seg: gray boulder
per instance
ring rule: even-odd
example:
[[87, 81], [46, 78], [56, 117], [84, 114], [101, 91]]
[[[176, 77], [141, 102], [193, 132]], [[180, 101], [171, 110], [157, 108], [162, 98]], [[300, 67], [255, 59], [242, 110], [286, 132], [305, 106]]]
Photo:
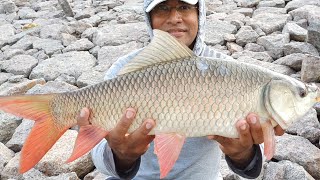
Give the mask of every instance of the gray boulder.
[[267, 0], [263, 1], [260, 1], [258, 6], [256, 7], [271, 7], [284, 8], [285, 6], [285, 0]]
[[[302, 61], [306, 59], [310, 58], [310, 55], [306, 54], [298, 53], [294, 53], [278, 59], [272, 63], [283, 65], [285, 65], [297, 71], [300, 71], [302, 66]], [[312, 55], [311, 57], [312, 58]]]
[[307, 112], [307, 114], [300, 118], [291, 125], [286, 131], [287, 133], [292, 134], [296, 134], [305, 138], [309, 140], [311, 143], [316, 144], [320, 138], [320, 124], [317, 118], [317, 113], [315, 109], [311, 109], [311, 110]]
[[18, 55], [13, 57], [9, 60], [3, 61], [0, 62], [0, 68], [5, 71], [11, 73], [15, 75], [24, 75], [24, 77], [29, 77], [29, 75], [32, 69], [38, 64], [38, 60], [33, 57], [34, 56], [26, 55]]
[[13, 74], [9, 73], [0, 72], [0, 85], [6, 82], [9, 78], [13, 76]]
[[289, 11], [291, 11], [298, 8], [302, 7], [306, 5], [313, 5], [320, 6], [320, 0], [307, 0], [309, 1], [301, 0], [293, 0], [289, 2], [288, 2], [286, 6], [284, 7]]
[[95, 71], [96, 70], [92, 70], [82, 73], [82, 75], [78, 78], [77, 83], [76, 81], [78, 87], [84, 87], [89, 85], [93, 85], [99, 83], [103, 81], [105, 74], [105, 72]]
[[288, 160], [294, 163], [296, 163], [302, 166], [313, 178], [318, 179], [320, 178], [320, 173], [319, 175], [320, 167], [320, 149], [315, 146], [312, 144], [306, 139], [302, 137], [285, 134], [282, 136], [276, 137], [276, 150], [275, 154], [273, 158], [279, 161], [284, 160]]
[[271, 56], [266, 52], [265, 51], [263, 52], [254, 52], [246, 50], [240, 52], [236, 52], [233, 54], [232, 55], [233, 58], [237, 59], [243, 56], [252, 58], [260, 61], [267, 62], [273, 62], [273, 60]]
[[222, 21], [218, 20], [214, 20], [214, 21], [207, 22], [206, 31], [205, 29], [206, 34], [205, 41], [208, 45], [213, 45], [211, 46], [218, 44], [222, 45], [225, 43], [224, 39], [224, 35], [227, 34], [235, 34], [237, 31], [237, 27], [229, 23]]
[[[309, 22], [308, 33], [308, 42], [317, 48], [318, 51], [320, 51], [320, 16], [317, 12], [317, 14], [309, 15], [308, 24]], [[319, 9], [320, 11], [320, 6]]]
[[74, 77], [77, 78], [84, 72], [90, 70], [96, 63], [96, 59], [90, 54], [86, 51], [81, 51], [83, 52], [70, 52], [63, 54], [56, 55], [55, 57], [48, 59], [45, 60], [39, 63], [32, 71], [29, 78], [33, 79], [41, 77], [49, 81], [49, 80], [53, 80], [55, 79], [62, 74], [66, 74]]
[[41, 160], [35, 167], [37, 169], [43, 173], [49, 176], [56, 176], [63, 173], [67, 173], [74, 172], [80, 177], [82, 177], [92, 171], [95, 168], [91, 159], [90, 153], [88, 153], [76, 160], [70, 163], [65, 163], [65, 162], [71, 154], [74, 147], [74, 145], [78, 132], [74, 130], [67, 130], [66, 132], [55, 144]]
[[262, 46], [255, 43], [248, 43], [244, 48], [244, 50], [255, 52], [261, 52], [265, 51], [265, 48]]
[[237, 61], [253, 64], [258, 65], [276, 72], [287, 75], [290, 75], [295, 73], [295, 71], [288, 67], [287, 66], [279, 65], [267, 62], [260, 61], [247, 56], [242, 56], [236, 60], [239, 60]]
[[42, 27], [40, 33], [40, 37], [43, 39], [50, 39], [61, 40], [61, 34], [64, 33], [71, 34], [75, 31], [73, 29], [65, 25], [61, 24], [50, 24]]
[[0, 141], [0, 175], [3, 170], [5, 165], [14, 157], [15, 153], [9, 149], [2, 143]]
[[17, 8], [17, 7], [13, 1], [11, 0], [3, 0], [1, 1], [0, 2], [0, 14], [10, 14], [16, 12]]
[[14, 134], [13, 134], [11, 139], [6, 143], [6, 146], [12, 150], [12, 151], [17, 152], [21, 151], [23, 145], [30, 132], [32, 127], [33, 127], [34, 123], [34, 121], [24, 119], [21, 124], [16, 128]]
[[106, 65], [110, 67], [116, 60], [122, 56], [123, 56], [137, 49], [142, 48], [143, 44], [139, 43], [133, 41], [122, 45], [116, 46], [105, 46], [101, 48], [98, 52], [98, 64], [101, 65]]
[[94, 44], [102, 47], [103, 46], [115, 46], [127, 43], [133, 41], [141, 42], [144, 43], [148, 41], [149, 37], [146, 29], [147, 29], [145, 23], [131, 23], [129, 24], [121, 24], [111, 25], [98, 29], [96, 34], [95, 34], [93, 38], [93, 42]]
[[14, 133], [16, 128], [21, 124], [22, 120], [23, 119], [18, 117], [2, 112], [0, 112], [0, 142], [5, 143], [7, 143], [12, 137]]
[[317, 50], [312, 44], [305, 42], [293, 42], [293, 41], [284, 45], [284, 55], [287, 55], [295, 53], [301, 53], [308, 54], [316, 56], [319, 56], [319, 52]]
[[291, 23], [287, 23], [284, 28], [282, 32], [283, 34], [288, 33], [289, 33], [291, 41], [292, 40], [299, 41], [303, 42], [307, 40], [308, 38], [308, 31], [305, 29], [296, 24], [297, 23], [292, 22]]
[[253, 27], [247, 26], [242, 26], [235, 36], [236, 38], [236, 43], [241, 46], [245, 46], [248, 43], [252, 43], [256, 42], [256, 41], [259, 36], [252, 28]]
[[65, 52], [76, 51], [85, 51], [89, 50], [94, 47], [94, 44], [92, 42], [85, 38], [78, 40], [74, 42], [69, 45], [64, 49], [62, 50], [65, 54]]
[[290, 42], [289, 35], [290, 34], [272, 34], [270, 35], [261, 37], [257, 39], [257, 44], [261, 45], [262, 46], [267, 50], [269, 54], [273, 59], [277, 59], [283, 56], [284, 50], [284, 46], [288, 43]]
[[[287, 14], [287, 12], [285, 8], [268, 7], [267, 7], [260, 7], [258, 8], [254, 11], [253, 16], [256, 16], [260, 14], [270, 13], [275, 14]], [[261, 2], [263, 2], [262, 0]]]
[[286, 23], [290, 21], [291, 20], [291, 16], [287, 14], [283, 14], [265, 13], [260, 13], [262, 14], [254, 15], [253, 17], [250, 21], [251, 26], [256, 27], [258, 27], [263, 30], [266, 34], [270, 34], [277, 31], [282, 31], [282, 30]]
[[15, 76], [11, 76], [8, 80], [8, 81], [0, 85], [0, 95], [8, 95], [21, 94], [25, 93], [30, 89], [37, 84], [43, 84], [45, 83], [44, 79], [36, 79], [30, 80], [23, 77], [25, 76], [21, 75], [17, 75]]
[[265, 180], [285, 179], [288, 180], [314, 180], [314, 178], [301, 166], [297, 164], [287, 160], [282, 160], [284, 161], [276, 162], [270, 162], [267, 164], [266, 165], [263, 178]]
[[7, 42], [9, 38], [13, 36], [14, 34], [15, 36], [15, 27], [14, 29], [13, 25], [9, 24], [3, 24], [5, 25], [1, 25], [0, 28], [0, 41], [4, 41]]
[[45, 53], [50, 56], [54, 54], [61, 53], [62, 49], [64, 49], [64, 46], [63, 46], [61, 41], [60, 40], [46, 39], [38, 39], [33, 42], [33, 48], [40, 50], [44, 50]]
[[319, 72], [320, 66], [320, 57], [318, 56], [309, 56], [309, 58], [304, 60], [303, 60], [302, 64], [301, 73], [301, 77], [304, 82], [320, 82], [320, 70]]

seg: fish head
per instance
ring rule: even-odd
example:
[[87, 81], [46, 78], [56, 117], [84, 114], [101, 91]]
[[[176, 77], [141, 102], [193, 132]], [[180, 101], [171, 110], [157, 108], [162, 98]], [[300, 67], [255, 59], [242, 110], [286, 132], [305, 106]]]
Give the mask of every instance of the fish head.
[[287, 129], [290, 125], [300, 117], [307, 113], [310, 109], [315, 103], [320, 102], [320, 88], [313, 84], [306, 84], [302, 82], [292, 78], [285, 78], [281, 79], [273, 80], [267, 85], [264, 99], [266, 109], [272, 117], [283, 129]]

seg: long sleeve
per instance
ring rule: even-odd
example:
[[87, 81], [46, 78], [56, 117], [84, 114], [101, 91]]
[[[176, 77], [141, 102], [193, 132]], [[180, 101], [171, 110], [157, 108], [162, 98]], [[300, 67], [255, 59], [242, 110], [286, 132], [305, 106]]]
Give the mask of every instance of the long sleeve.
[[115, 177], [123, 179], [132, 179], [137, 173], [139, 169], [141, 158], [139, 158], [133, 166], [132, 168], [125, 172], [117, 172], [116, 167], [115, 169], [115, 164], [112, 151], [107, 142], [104, 138], [91, 152], [93, 162], [97, 169], [104, 174], [108, 175], [112, 177]]
[[262, 158], [261, 147], [258, 145], [254, 145], [254, 148], [255, 154], [248, 166], [243, 169], [239, 169], [234, 166], [231, 159], [227, 156], [225, 158], [229, 167], [230, 167], [232, 171], [245, 178], [251, 179], [255, 179], [256, 178], [260, 175], [262, 167], [263, 160]]

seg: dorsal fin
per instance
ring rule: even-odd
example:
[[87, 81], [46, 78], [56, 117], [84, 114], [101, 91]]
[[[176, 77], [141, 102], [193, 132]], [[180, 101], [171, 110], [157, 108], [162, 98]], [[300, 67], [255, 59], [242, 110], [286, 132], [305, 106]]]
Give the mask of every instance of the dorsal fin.
[[139, 70], [157, 63], [166, 62], [171, 61], [176, 59], [190, 57], [194, 55], [193, 51], [189, 49], [186, 45], [180, 43], [172, 36], [168, 33], [160, 30], [153, 30], [154, 36], [149, 45], [145, 47], [142, 51], [122, 68], [118, 74], [118, 75], [122, 75], [131, 72]]

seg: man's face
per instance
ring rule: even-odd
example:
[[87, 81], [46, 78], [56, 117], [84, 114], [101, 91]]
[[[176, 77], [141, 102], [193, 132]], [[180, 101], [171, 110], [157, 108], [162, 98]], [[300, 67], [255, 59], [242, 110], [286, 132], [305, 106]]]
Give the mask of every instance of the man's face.
[[[182, 43], [183, 43], [192, 49], [194, 44], [193, 43], [197, 35], [198, 29], [198, 8], [192, 8], [186, 11], [184, 5], [189, 7], [193, 7], [193, 6], [178, 0], [168, 0], [164, 2], [157, 5], [150, 13], [151, 20], [151, 24], [153, 29], [159, 29], [167, 32], [178, 39]], [[158, 7], [163, 5], [173, 8], [166, 16], [161, 11], [164, 7]], [[183, 14], [179, 12], [174, 7], [181, 7], [180, 9], [184, 10]]]

